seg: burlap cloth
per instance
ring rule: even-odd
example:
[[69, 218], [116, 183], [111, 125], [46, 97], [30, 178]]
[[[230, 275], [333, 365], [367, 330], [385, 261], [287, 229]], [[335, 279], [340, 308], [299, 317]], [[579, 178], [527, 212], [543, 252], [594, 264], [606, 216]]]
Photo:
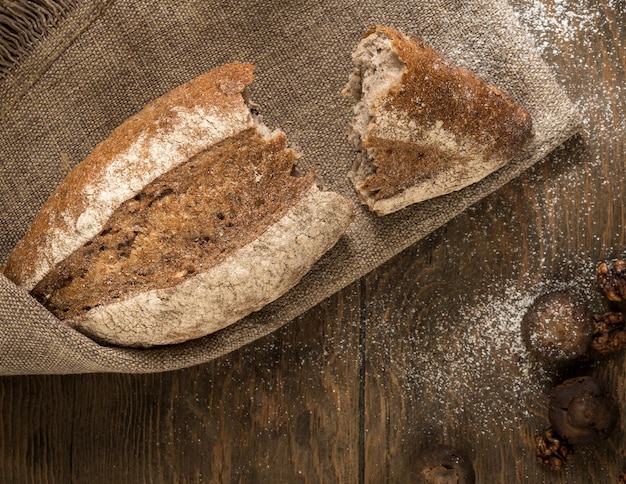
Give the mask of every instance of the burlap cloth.
[[115, 372], [154, 372], [176, 369], [206, 362], [271, 332], [365, 274], [512, 179], [578, 131], [579, 119], [574, 108], [534, 49], [507, 3], [500, 0], [345, 0], [314, 2], [309, 0], [199, 1], [146, 0], [35, 2], [0, 1], [0, 239], [0, 265], [52, 190], [81, 159], [116, 126], [153, 98], [218, 65], [237, 60], [256, 64], [256, 79], [251, 88], [253, 99], [261, 105], [266, 125], [282, 128], [303, 154], [302, 168], [315, 168], [328, 187], [358, 201], [346, 176], [355, 154], [346, 137], [352, 104], [339, 94], [352, 68], [350, 55], [359, 38], [373, 22], [421, 35], [434, 47], [508, 92], [532, 113], [536, 132], [533, 143], [518, 159], [481, 182], [462, 191], [408, 208], [381, 219], [358, 206], [356, 219], [346, 235], [292, 291], [263, 310], [214, 335], [175, 346], [144, 350], [103, 347], [58, 321], [27, 294], [0, 275], [0, 374]]

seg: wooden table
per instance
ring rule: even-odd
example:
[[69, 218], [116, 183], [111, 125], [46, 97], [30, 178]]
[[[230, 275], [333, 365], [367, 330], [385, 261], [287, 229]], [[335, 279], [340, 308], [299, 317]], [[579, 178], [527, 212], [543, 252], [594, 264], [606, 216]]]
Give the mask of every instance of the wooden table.
[[212, 363], [170, 373], [150, 375], [27, 376], [0, 378], [0, 483], [138, 483], [149, 482], [354, 483], [411, 482], [417, 453], [434, 442], [451, 444], [472, 459], [478, 482], [577, 482], [615, 483], [626, 466], [626, 418], [607, 442], [580, 449], [563, 472], [550, 472], [535, 463], [534, 437], [547, 428], [547, 400], [552, 386], [572, 374], [593, 373], [626, 409], [624, 358], [623, 353], [557, 372], [547, 369], [529, 357], [518, 336], [521, 317], [537, 293], [564, 288], [582, 296], [596, 313], [607, 308], [596, 288], [594, 273], [598, 262], [626, 256], [625, 168], [626, 94], [626, 6], [622, 0], [518, 0], [511, 2], [561, 84], [579, 106], [585, 120], [584, 133], [514, 181], [411, 248], [272, 335]]

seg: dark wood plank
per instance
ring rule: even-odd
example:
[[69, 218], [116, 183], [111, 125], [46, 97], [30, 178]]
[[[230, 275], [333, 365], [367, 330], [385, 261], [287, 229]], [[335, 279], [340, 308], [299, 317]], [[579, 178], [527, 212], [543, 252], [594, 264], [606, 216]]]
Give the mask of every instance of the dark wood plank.
[[347, 291], [327, 301], [276, 333], [213, 363], [175, 372], [152, 375], [98, 375], [13, 377], [0, 379], [0, 390], [3, 425], [0, 435], [0, 482], [285, 482], [356, 482], [358, 473], [359, 406], [358, 349], [359, 291]]

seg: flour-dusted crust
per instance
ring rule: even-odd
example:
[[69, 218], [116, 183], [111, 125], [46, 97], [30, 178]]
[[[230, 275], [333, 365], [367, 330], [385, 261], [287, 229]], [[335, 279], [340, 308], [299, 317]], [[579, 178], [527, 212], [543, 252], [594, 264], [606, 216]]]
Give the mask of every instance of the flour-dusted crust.
[[182, 85], [150, 103], [114, 130], [112, 134], [95, 148], [88, 157], [73, 169], [42, 207], [25, 236], [12, 252], [4, 270], [6, 276], [20, 286], [30, 291], [53, 267], [100, 232], [108, 219], [121, 202], [131, 198], [151, 181], [216, 143], [254, 125], [254, 121], [241, 93], [253, 79], [253, 65], [236, 63], [217, 68]]
[[272, 132], [260, 122], [243, 89], [253, 80], [251, 65], [238, 63], [218, 68], [160, 97], [121, 125], [69, 174], [46, 202], [28, 232], [10, 256], [3, 273], [34, 296], [58, 318], [100, 342], [135, 347], [173, 344], [210, 334], [258, 310], [291, 289], [340, 238], [355, 215], [353, 205], [338, 193], [319, 191], [313, 172], [298, 178], [291, 173], [298, 155], [286, 146], [286, 136], [278, 130]]
[[344, 92], [356, 98], [352, 140], [360, 152], [350, 175], [362, 201], [380, 215], [391, 213], [412, 204], [449, 193], [475, 183], [504, 165], [522, 151], [532, 137], [532, 120], [529, 114], [503, 91], [491, 85], [468, 70], [457, 66], [425, 44], [420, 37], [406, 35], [388, 27], [374, 26], [364, 36], [353, 55], [355, 69]]
[[175, 343], [202, 336], [227, 326], [276, 299], [294, 286], [311, 267], [343, 234], [353, 215], [353, 205], [344, 198], [334, 192], [322, 192], [314, 184], [307, 194], [278, 221], [259, 237], [218, 265], [183, 282], [175, 287], [144, 292], [121, 302], [92, 309], [86, 317], [68, 320], [69, 324], [100, 340], [124, 346], [148, 346]]

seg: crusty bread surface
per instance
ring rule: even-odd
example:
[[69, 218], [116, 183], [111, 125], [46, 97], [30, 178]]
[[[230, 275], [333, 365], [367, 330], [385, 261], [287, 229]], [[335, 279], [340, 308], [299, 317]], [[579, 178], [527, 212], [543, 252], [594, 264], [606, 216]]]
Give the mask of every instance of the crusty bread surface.
[[5, 276], [30, 291], [56, 265], [103, 230], [108, 219], [121, 203], [135, 196], [148, 183], [216, 143], [255, 125], [241, 94], [253, 78], [253, 66], [246, 64], [230, 64], [215, 69], [165, 94], [147, 105], [138, 113], [120, 125], [79, 164], [74, 168], [52, 194], [38, 213], [25, 236], [12, 251], [5, 267]]
[[115, 302], [122, 297], [154, 289], [178, 285], [184, 279], [220, 263], [231, 254], [256, 238], [281, 218], [294, 202], [303, 197], [314, 183], [312, 174], [299, 178], [290, 175], [297, 154], [285, 148], [285, 136], [279, 132], [266, 140], [252, 127], [224, 140], [148, 184], [132, 198], [122, 203], [112, 214], [101, 232], [54, 267], [32, 290], [32, 294], [60, 319], [77, 318], [93, 307]]
[[220, 262], [173, 287], [147, 290], [120, 302], [96, 307], [87, 314], [71, 321], [72, 325], [97, 339], [127, 346], [147, 346], [176, 343], [209, 334], [233, 323], [273, 301], [292, 288], [311, 267], [343, 234], [353, 215], [353, 207], [346, 199], [333, 192], [323, 192], [313, 185], [282, 217], [259, 236]]
[[313, 172], [299, 178], [291, 174], [298, 155], [287, 147], [284, 133], [269, 130], [251, 110], [244, 87], [252, 81], [252, 65], [232, 64], [214, 70], [160, 97], [120, 126], [68, 175], [37, 215], [29, 231], [10, 256], [4, 272], [7, 277], [26, 289], [56, 316], [100, 342], [125, 346], [144, 347], [176, 343], [210, 334], [259, 309], [288, 291], [308, 272], [313, 264], [341, 238], [353, 216], [353, 205], [339, 194], [318, 190]]
[[359, 151], [350, 175], [362, 201], [380, 215], [392, 213], [409, 205], [458, 190], [478, 181], [507, 163], [525, 147], [532, 137], [532, 117], [508, 95], [466, 69], [459, 67], [424, 43], [422, 39], [384, 26], [374, 26], [365, 35], [353, 53], [355, 68], [344, 91], [356, 99], [351, 138]]

